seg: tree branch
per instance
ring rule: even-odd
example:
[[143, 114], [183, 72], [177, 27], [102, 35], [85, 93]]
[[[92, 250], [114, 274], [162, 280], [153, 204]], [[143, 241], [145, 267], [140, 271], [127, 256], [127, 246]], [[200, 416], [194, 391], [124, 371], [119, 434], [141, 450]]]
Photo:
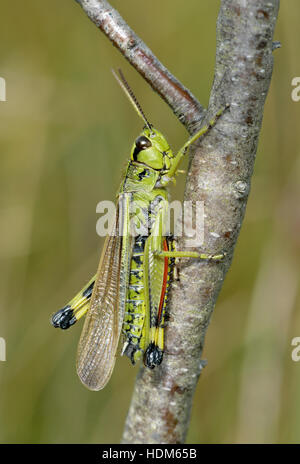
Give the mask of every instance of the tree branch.
[[205, 112], [202, 106], [189, 90], [182, 85], [163, 65], [146, 45], [126, 23], [117, 11], [105, 0], [75, 0], [80, 4], [87, 15], [93, 22], [111, 41], [119, 50], [129, 62], [144, 78], [159, 95], [163, 98], [173, 111], [180, 121], [187, 129], [192, 134], [194, 129], [203, 119]]
[[[217, 25], [217, 44], [215, 73], [208, 112], [209, 118], [226, 103], [230, 103], [230, 111], [221, 117], [216, 126], [198, 143], [191, 162], [186, 184], [185, 200], [203, 201], [205, 206], [205, 245], [200, 250], [209, 253], [227, 251], [227, 259], [220, 263], [181, 260], [179, 267], [180, 280], [173, 285], [169, 310], [170, 315], [166, 332], [166, 346], [163, 363], [152, 371], [140, 367], [122, 441], [130, 443], [184, 443], [188, 427], [193, 396], [204, 362], [200, 361], [206, 332], [217, 297], [230, 264], [246, 207], [265, 101], [271, 78], [273, 65], [272, 41], [280, 0], [222, 0]], [[90, 17], [109, 37], [125, 56], [168, 103], [184, 124], [193, 132], [199, 128], [203, 113], [202, 107], [169, 73], [157, 60], [106, 1], [80, 0], [81, 4]], [[178, 248], [183, 249], [186, 242], [183, 238]], [[130, 48], [130, 37], [135, 38]]]
[[[202, 262], [195, 260], [188, 263], [181, 261], [179, 269], [181, 281], [173, 286], [169, 310], [170, 318], [166, 332], [166, 349], [162, 365], [154, 372], [144, 369], [140, 370], [126, 423], [123, 441], [129, 443], [183, 443], [187, 433], [193, 396], [203, 365], [200, 361], [206, 332], [216, 300], [230, 263], [245, 211], [261, 124], [264, 104], [271, 78], [273, 64], [272, 49], [272, 38], [280, 0], [222, 0], [217, 27], [217, 46], [215, 76], [209, 104], [208, 115], [212, 116], [225, 102], [231, 105], [230, 110], [219, 121], [216, 127], [202, 140], [194, 154], [187, 180], [185, 200], [203, 200], [205, 207], [205, 245], [204, 252], [213, 253], [226, 250], [229, 258], [224, 263]], [[184, 241], [180, 245], [181, 250], [184, 245]]]

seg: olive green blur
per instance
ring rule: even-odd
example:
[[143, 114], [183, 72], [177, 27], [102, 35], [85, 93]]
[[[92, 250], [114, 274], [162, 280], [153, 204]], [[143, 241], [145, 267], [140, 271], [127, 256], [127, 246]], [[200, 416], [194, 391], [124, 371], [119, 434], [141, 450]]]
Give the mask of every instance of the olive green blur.
[[[0, 248], [1, 270], [0, 293], [0, 336], [6, 340], [6, 361], [0, 361], [0, 443], [119, 443], [138, 367], [132, 367], [126, 358], [118, 358], [110, 383], [102, 392], [91, 392], [84, 388], [76, 375], [75, 361], [82, 320], [68, 331], [59, 331], [50, 325], [50, 316], [61, 307], [90, 279], [97, 269], [102, 243], [96, 232], [96, 205], [101, 200], [114, 200], [135, 139], [142, 131], [142, 123], [112, 76], [110, 68], [121, 68], [137, 96], [149, 121], [164, 134], [174, 153], [186, 142], [188, 134], [163, 101], [158, 97], [87, 17], [74, 0], [1, 2], [0, 55], [0, 77], [6, 78], [7, 102], [0, 102], [0, 136], [1, 158], [0, 181]], [[232, 264], [220, 296], [207, 334], [204, 355], [209, 364], [203, 371], [194, 400], [188, 443], [277, 442], [300, 442], [300, 363], [292, 360], [292, 339], [300, 336], [299, 292], [300, 220], [299, 198], [300, 194], [299, 126], [300, 104], [291, 99], [292, 79], [300, 75], [299, 58], [299, 36], [300, 8], [299, 0], [282, 1], [275, 37], [284, 46], [274, 52], [275, 62], [273, 78], [266, 104], [251, 192], [243, 225]], [[166, 0], [160, 2], [158, 16], [155, 2], [112, 0], [113, 4], [165, 65], [198, 97], [202, 104], [207, 105], [214, 72], [216, 19], [220, 2], [215, 0]], [[180, 177], [172, 198], [182, 198], [184, 176]]]

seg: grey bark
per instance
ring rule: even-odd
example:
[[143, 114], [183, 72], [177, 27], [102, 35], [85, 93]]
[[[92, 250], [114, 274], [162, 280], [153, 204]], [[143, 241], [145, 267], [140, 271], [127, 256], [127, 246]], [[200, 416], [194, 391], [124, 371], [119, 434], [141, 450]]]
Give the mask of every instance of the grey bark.
[[178, 118], [191, 134], [204, 117], [204, 110], [202, 106], [189, 90], [180, 83], [157, 58], [149, 48], [136, 34], [127, 24], [117, 11], [105, 0], [76, 0], [82, 7], [85, 12], [92, 21], [109, 39], [119, 50], [133, 67], [137, 70], [158, 94], [163, 98], [173, 111]]
[[[179, 265], [179, 280], [173, 284], [169, 309], [169, 319], [166, 331], [166, 344], [163, 364], [152, 371], [140, 367], [125, 427], [123, 438], [123, 443], [183, 443], [186, 437], [194, 392], [204, 363], [201, 358], [205, 336], [216, 300], [231, 262], [235, 245], [242, 223], [249, 193], [265, 100], [271, 79], [273, 64], [273, 35], [279, 8], [279, 0], [222, 0], [217, 25], [217, 43], [215, 73], [206, 120], [212, 117], [224, 104], [229, 103], [230, 108], [204, 138], [197, 143], [192, 154], [186, 185], [185, 200], [203, 201], [205, 206], [205, 237], [204, 244], [199, 251], [209, 253], [227, 252], [227, 258], [221, 262], [190, 260], [181, 261]], [[132, 31], [106, 1], [80, 0], [81, 4], [92, 20], [112, 39], [114, 25], [104, 26], [108, 13], [104, 13], [105, 20], [101, 19], [103, 8], [112, 9], [110, 18], [117, 17], [115, 44], [125, 56], [168, 103], [191, 133], [200, 128], [204, 113], [202, 107], [189, 92], [170, 75], [147, 48], [147, 53], [155, 63], [155, 69], [163, 69], [162, 74], [153, 73], [152, 61], [145, 60], [140, 63], [140, 54], [134, 52], [145, 46], [139, 39], [135, 38], [138, 48], [132, 47], [132, 53], [126, 47], [126, 37], [131, 37]], [[178, 248], [183, 250], [186, 242], [183, 238]]]

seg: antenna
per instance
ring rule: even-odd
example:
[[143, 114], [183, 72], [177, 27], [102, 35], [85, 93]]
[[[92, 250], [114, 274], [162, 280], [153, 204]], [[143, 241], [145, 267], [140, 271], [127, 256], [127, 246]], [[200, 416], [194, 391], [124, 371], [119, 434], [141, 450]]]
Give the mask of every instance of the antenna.
[[116, 73], [112, 68], [112, 72], [114, 76], [125, 93], [138, 114], [143, 120], [151, 132], [152, 130], [151, 124], [148, 121], [137, 99], [128, 83], [123, 74], [120, 68], [118, 70], [120, 77]]

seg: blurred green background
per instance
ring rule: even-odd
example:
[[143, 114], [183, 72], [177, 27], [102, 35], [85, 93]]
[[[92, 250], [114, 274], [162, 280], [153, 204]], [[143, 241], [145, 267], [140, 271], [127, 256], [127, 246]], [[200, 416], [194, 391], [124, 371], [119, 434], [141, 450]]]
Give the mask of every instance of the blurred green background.
[[[96, 234], [96, 205], [101, 199], [113, 200], [133, 141], [141, 129], [141, 124], [111, 74], [111, 68], [121, 66], [141, 102], [148, 117], [167, 137], [172, 147], [179, 148], [187, 138], [187, 133], [168, 108], [88, 19], [74, 0], [64, 1], [18, 0], [14, 2], [1, 1], [0, 56], [0, 74], [7, 82], [7, 102], [0, 102], [1, 185], [0, 206], [1, 235], [0, 246], [1, 272], [0, 289], [0, 336], [6, 338], [7, 362], [0, 362], [0, 443], [119, 443], [137, 370], [131, 367], [127, 359], [119, 358], [111, 380], [103, 391], [96, 393], [86, 390], [75, 375], [76, 349], [82, 323], [67, 332], [54, 330], [49, 321], [51, 314], [65, 304], [96, 271], [102, 242]], [[299, 54], [300, 5], [298, 0], [283, 1], [274, 39], [282, 41], [283, 47], [275, 52], [274, 74], [266, 104], [250, 198], [233, 262], [217, 304], [207, 336], [204, 356], [209, 361], [197, 388], [188, 438], [188, 443], [269, 442], [300, 442], [300, 364], [291, 360], [291, 339], [300, 335], [299, 292], [300, 217], [299, 204], [300, 185], [299, 126], [300, 103], [291, 100], [291, 79], [300, 75]], [[166, 0], [159, 3], [134, 0], [113, 0], [113, 4], [168, 68], [206, 105], [212, 83], [215, 54], [215, 30], [219, 1], [191, 0], [184, 5], [181, 0]], [[182, 195], [182, 181], [176, 195]]]

